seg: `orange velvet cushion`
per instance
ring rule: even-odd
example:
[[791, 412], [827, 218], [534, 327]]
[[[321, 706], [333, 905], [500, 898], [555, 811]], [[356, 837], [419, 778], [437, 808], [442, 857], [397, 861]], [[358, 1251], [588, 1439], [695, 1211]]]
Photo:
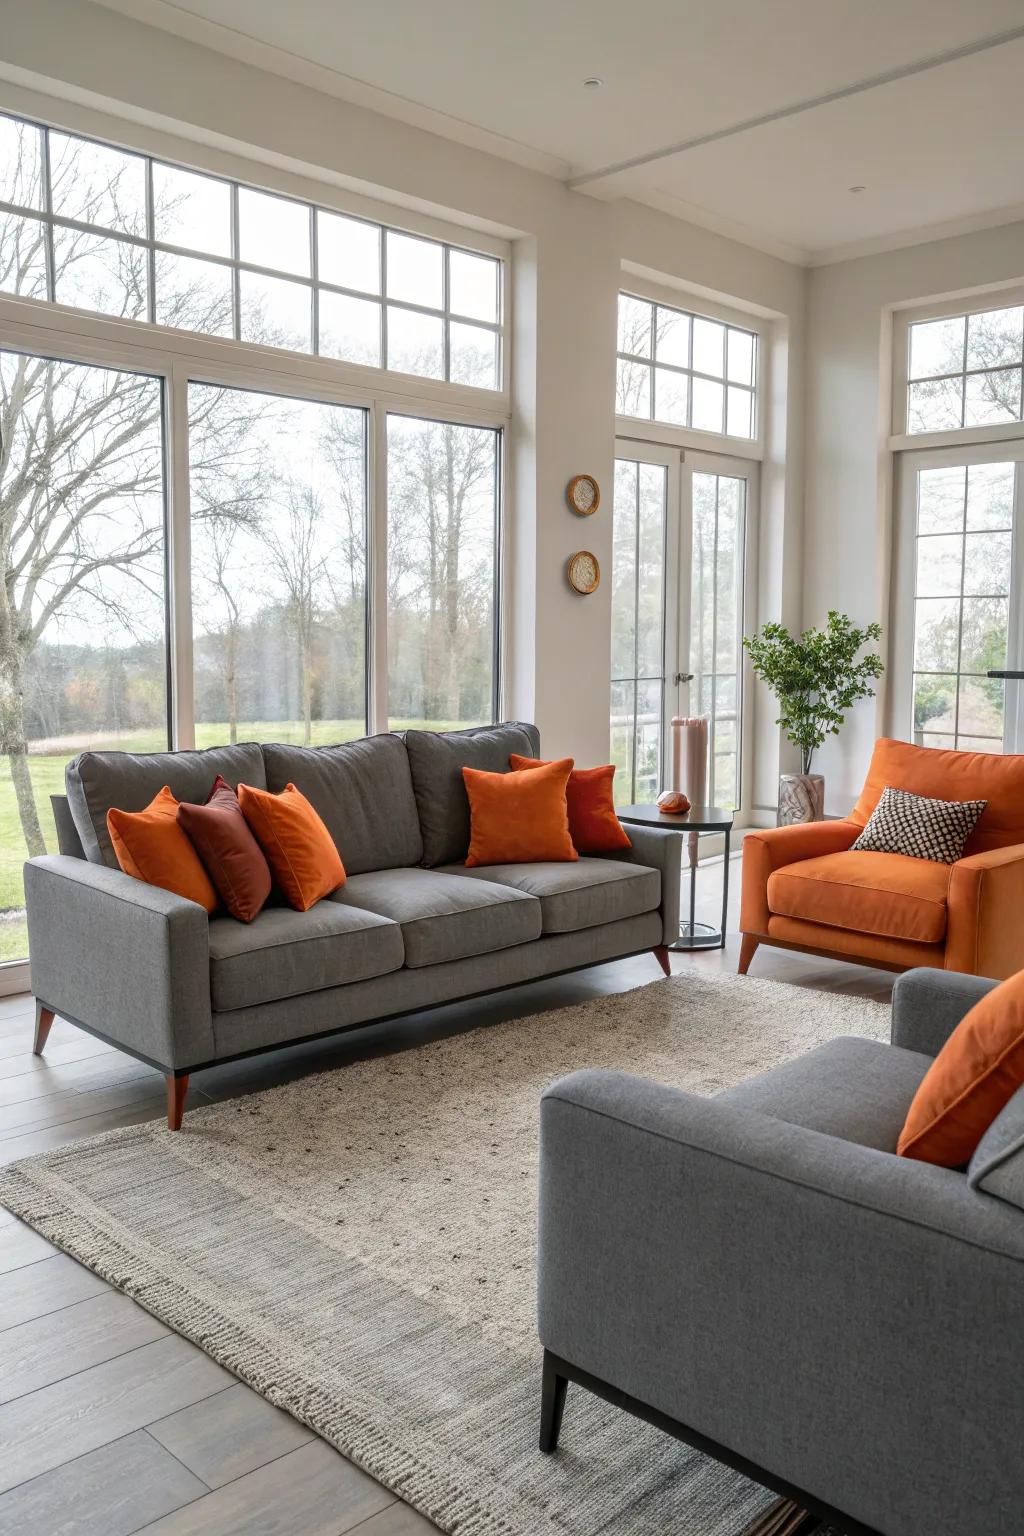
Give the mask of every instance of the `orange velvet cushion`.
[[1024, 972], [1018, 972], [985, 996], [964, 1017], [934, 1061], [912, 1101], [897, 1147], [898, 1154], [948, 1167], [960, 1167], [968, 1163], [985, 1131], [1024, 1082]]
[[574, 760], [566, 758], [539, 767], [496, 774], [466, 767], [462, 771], [470, 806], [471, 836], [466, 866], [508, 863], [551, 861], [575, 861], [579, 857], [569, 833], [566, 788]]
[[112, 808], [107, 813], [107, 827], [120, 868], [128, 875], [196, 902], [211, 914], [218, 906], [217, 894], [190, 840], [176, 819], [179, 803], [168, 786], [164, 786], [144, 810], [134, 813]]
[[[569, 776], [566, 792], [570, 836], [578, 853], [599, 854], [629, 849], [632, 844], [615, 812], [613, 792], [614, 764], [588, 769], [574, 769]], [[512, 754], [509, 760], [512, 771], [546, 766], [544, 761]]]
[[883, 738], [876, 742], [862, 793], [848, 819], [863, 829], [887, 785], [919, 795], [948, 801], [987, 800], [987, 804], [964, 850], [969, 855], [1024, 841], [1024, 755], [984, 753], [920, 747], [904, 741]]
[[775, 870], [767, 880], [767, 899], [770, 913], [859, 932], [928, 943], [940, 943], [946, 930], [950, 865], [896, 854], [848, 850], [803, 860]]
[[309, 801], [290, 782], [279, 795], [242, 784], [238, 786], [239, 803], [246, 820], [269, 864], [275, 880], [290, 905], [302, 912], [344, 884], [346, 877], [344, 866], [328, 830]]

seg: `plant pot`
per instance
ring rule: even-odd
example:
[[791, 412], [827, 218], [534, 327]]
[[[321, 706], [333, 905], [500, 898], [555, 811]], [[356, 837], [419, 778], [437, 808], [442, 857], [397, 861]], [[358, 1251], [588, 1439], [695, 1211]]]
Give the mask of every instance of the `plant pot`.
[[824, 819], [824, 777], [819, 774], [784, 774], [780, 776], [777, 821], [779, 826], [820, 821]]

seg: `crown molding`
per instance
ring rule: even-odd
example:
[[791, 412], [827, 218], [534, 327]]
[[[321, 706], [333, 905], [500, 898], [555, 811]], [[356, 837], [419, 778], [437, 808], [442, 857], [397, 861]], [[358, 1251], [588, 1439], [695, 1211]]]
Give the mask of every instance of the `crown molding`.
[[570, 163], [556, 156], [350, 76], [182, 9], [171, 0], [92, 0], [104, 8], [353, 105], [367, 109], [561, 181], [569, 178]]

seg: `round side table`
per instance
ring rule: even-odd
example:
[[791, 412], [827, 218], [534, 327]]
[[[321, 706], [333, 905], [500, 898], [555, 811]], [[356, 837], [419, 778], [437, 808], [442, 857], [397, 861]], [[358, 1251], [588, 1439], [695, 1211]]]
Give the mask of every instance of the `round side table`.
[[[730, 838], [735, 813], [708, 806], [692, 806], [684, 815], [661, 812], [656, 805], [631, 805], [616, 810], [619, 820], [626, 825], [660, 826], [695, 835], [690, 850], [690, 891], [689, 918], [681, 921], [679, 938], [667, 946], [670, 950], [724, 949], [727, 923]], [[716, 929], [708, 924], [697, 922], [695, 916], [697, 856], [696, 839], [705, 834], [716, 834], [724, 837], [723, 895], [721, 929]]]

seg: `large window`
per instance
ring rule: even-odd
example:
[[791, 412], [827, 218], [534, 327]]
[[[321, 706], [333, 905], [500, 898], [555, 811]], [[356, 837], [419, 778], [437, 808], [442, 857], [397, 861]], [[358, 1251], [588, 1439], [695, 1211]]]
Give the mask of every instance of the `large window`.
[[388, 477], [388, 569], [387, 573], [388, 713], [392, 728], [413, 726], [442, 729], [491, 721], [497, 710], [496, 603], [500, 451], [499, 434], [492, 430], [390, 414], [387, 425]]
[[757, 336], [749, 330], [622, 292], [618, 302], [617, 414], [749, 440], [756, 436]]
[[63, 789], [64, 763], [82, 748], [109, 746], [151, 751], [168, 745], [163, 414], [161, 380], [129, 372], [58, 362], [19, 353], [0, 352], [0, 543], [6, 563], [0, 601], [0, 961], [27, 954], [22, 881], [23, 859], [53, 849], [54, 836], [48, 796]]
[[125, 318], [327, 357], [410, 375], [498, 390], [502, 379], [501, 264], [495, 257], [231, 182], [13, 118], [0, 115], [0, 291]]
[[55, 843], [49, 795], [62, 789], [65, 763], [85, 748], [165, 749], [256, 739], [325, 744], [411, 723], [449, 725], [490, 722], [498, 712], [502, 432], [509, 412], [502, 357], [502, 257], [395, 228], [0, 115], [0, 686], [0, 961], [27, 955], [21, 864]]
[[198, 746], [263, 738], [301, 743], [336, 742], [364, 734], [367, 726], [366, 657], [367, 411], [192, 383], [189, 393], [192, 605], [195, 727]]
[[739, 804], [745, 522], [748, 480], [742, 476], [695, 470], [692, 475], [692, 530], [689, 669], [693, 674], [690, 698], [696, 701], [696, 713], [709, 719], [708, 804], [731, 809]]
[[987, 672], [1018, 665], [1017, 626], [1012, 612], [1013, 562], [1012, 557], [1019, 465], [1009, 458], [1002, 461], [940, 464], [912, 470], [908, 488], [914, 500], [915, 526], [913, 545], [913, 734], [918, 744], [1001, 753], [1007, 733], [1005, 683], [987, 676]]
[[1017, 422], [1022, 419], [1022, 376], [1024, 372], [1024, 307], [1018, 305], [912, 323], [908, 326], [907, 379], [907, 431], [912, 434], [947, 431]]

